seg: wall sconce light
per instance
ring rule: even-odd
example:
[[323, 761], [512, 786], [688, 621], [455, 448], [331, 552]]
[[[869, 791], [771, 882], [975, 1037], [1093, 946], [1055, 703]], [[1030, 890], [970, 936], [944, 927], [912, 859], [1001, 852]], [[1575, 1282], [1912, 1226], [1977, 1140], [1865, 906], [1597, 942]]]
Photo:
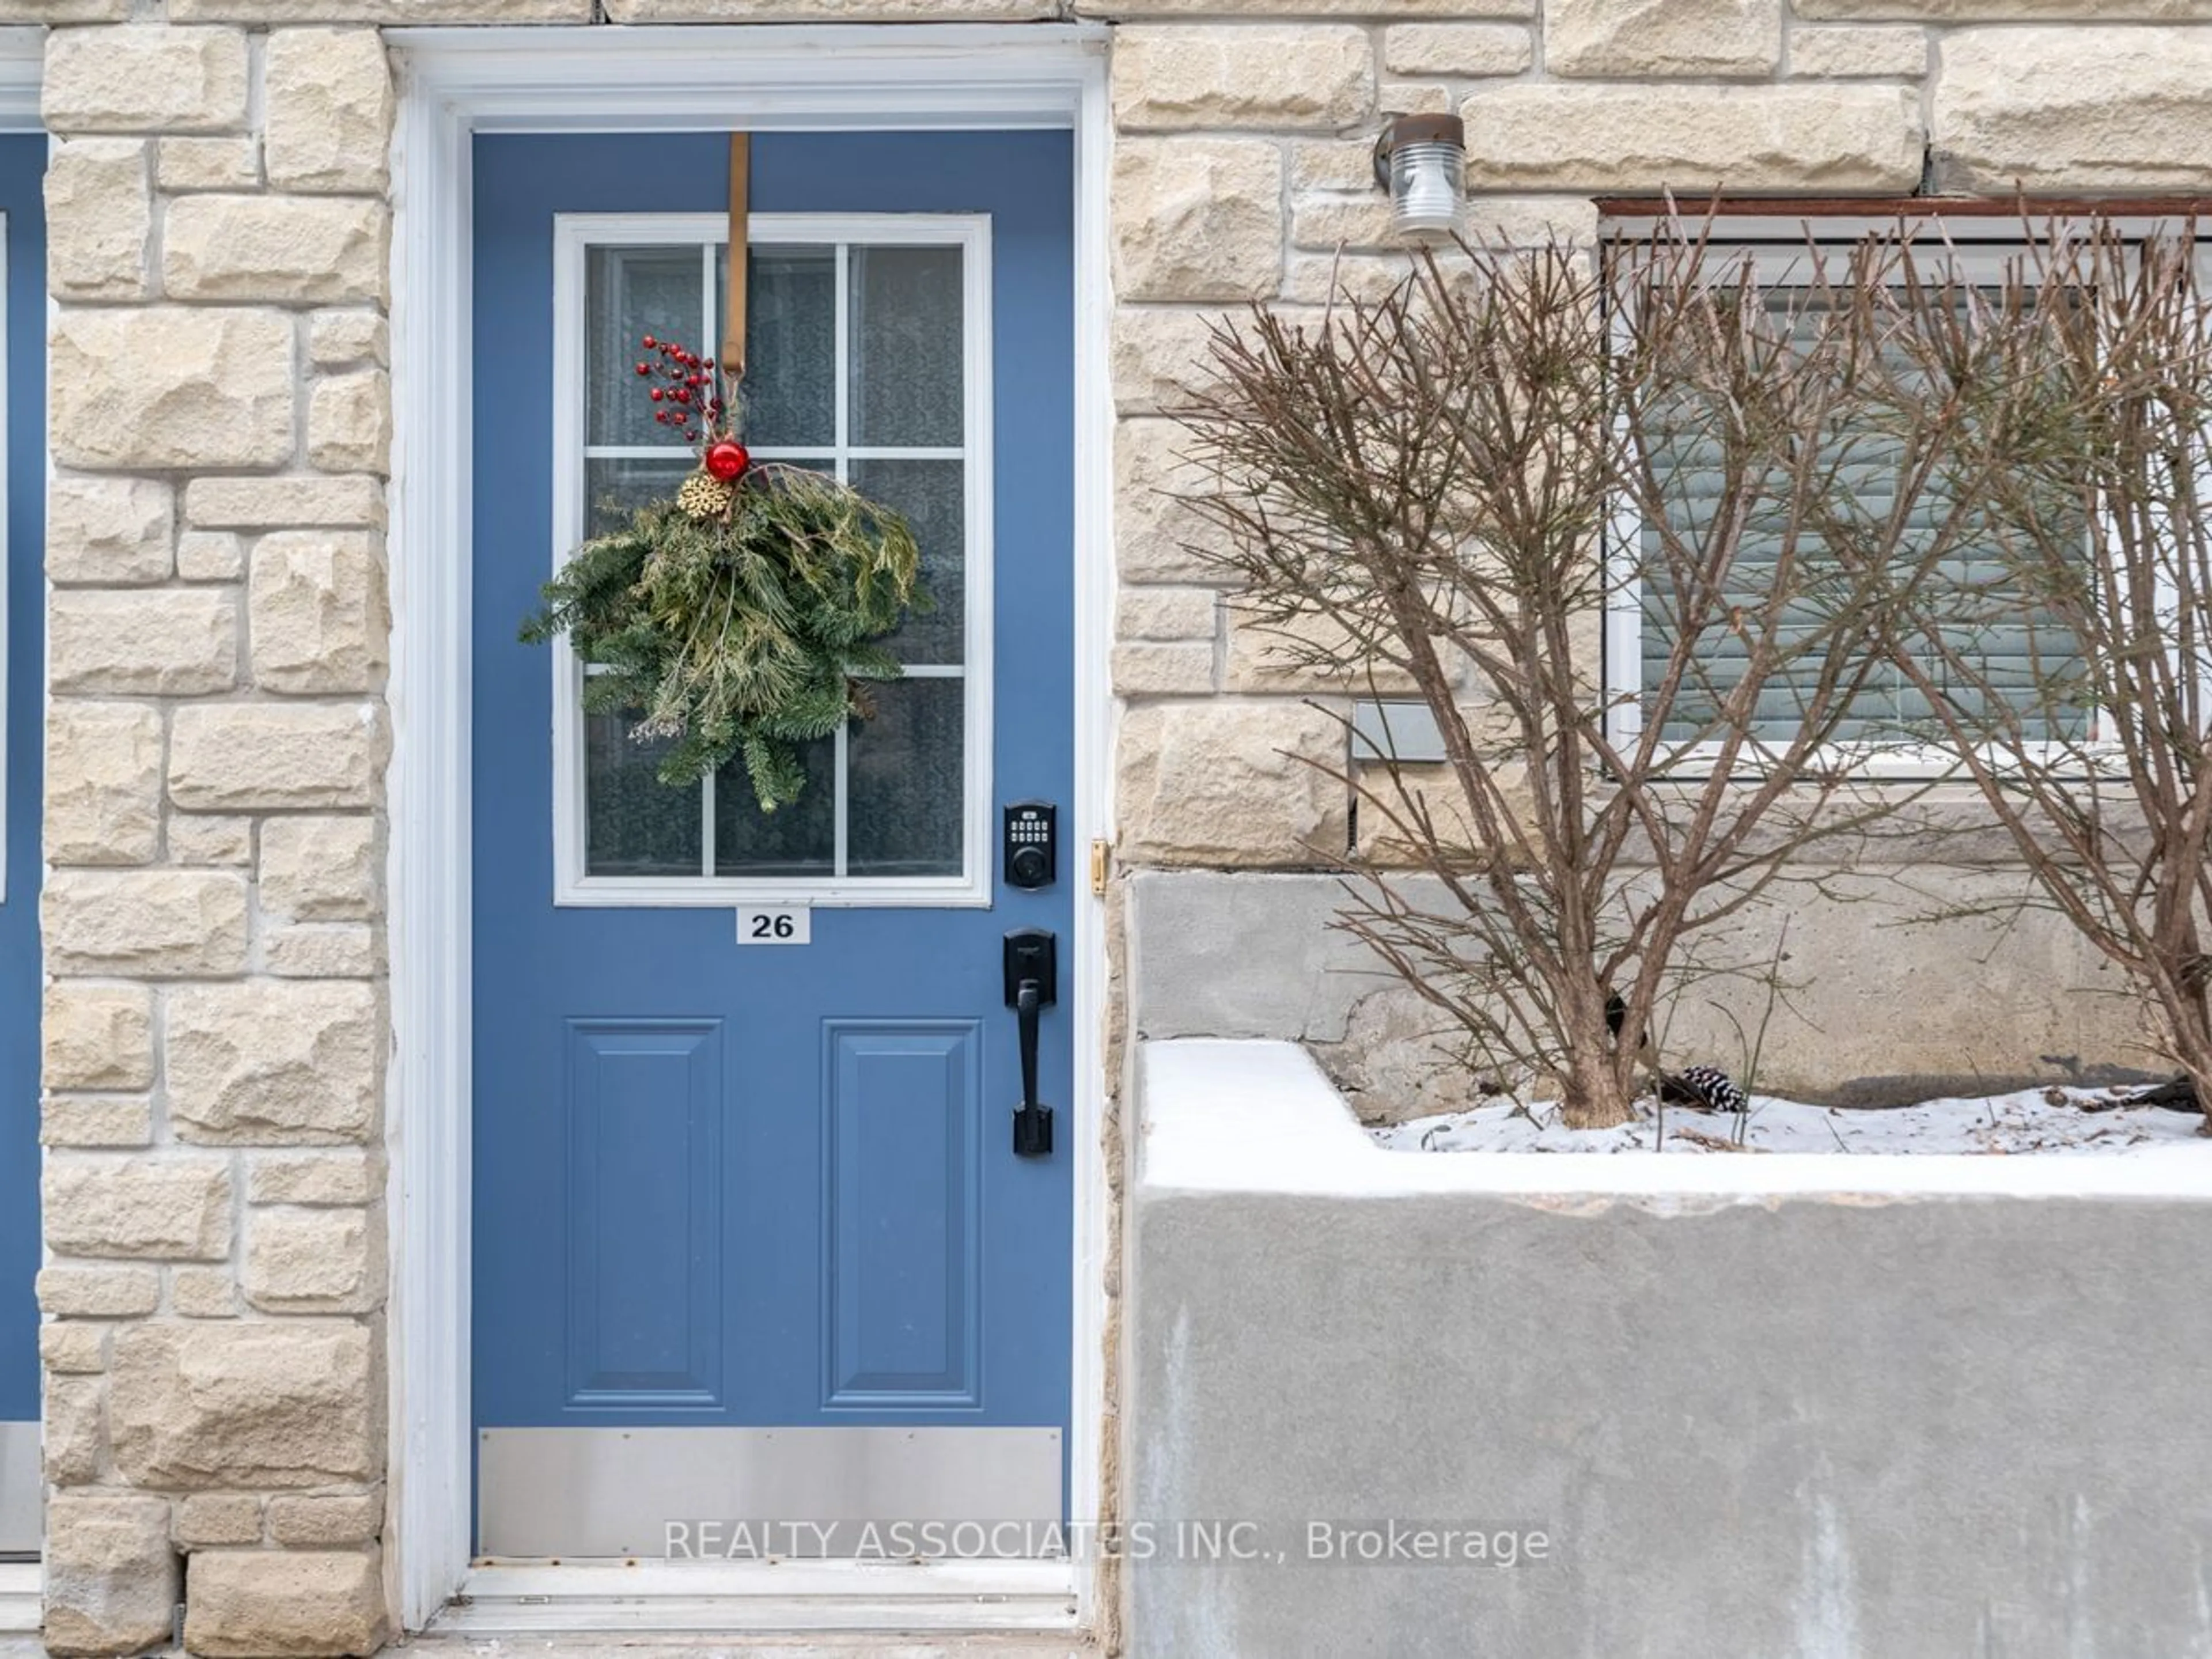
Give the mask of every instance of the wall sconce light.
[[1374, 177], [1392, 198], [1395, 228], [1401, 235], [1424, 239], [1444, 237], [1457, 233], [1461, 222], [1466, 130], [1461, 118], [1449, 115], [1408, 115], [1394, 117], [1378, 137], [1373, 153]]

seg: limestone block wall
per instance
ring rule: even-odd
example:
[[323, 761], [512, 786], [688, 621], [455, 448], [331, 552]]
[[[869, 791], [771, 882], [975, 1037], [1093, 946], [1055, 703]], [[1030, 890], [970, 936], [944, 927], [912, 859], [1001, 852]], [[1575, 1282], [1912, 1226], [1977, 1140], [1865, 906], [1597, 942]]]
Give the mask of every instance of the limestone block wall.
[[1534, 0], [1077, 0], [1078, 13], [1120, 21], [1114, 47], [1116, 471], [1121, 609], [1115, 657], [1115, 690], [1129, 702], [1118, 795], [1123, 861], [1146, 866], [1306, 867], [1343, 834], [1340, 802], [1292, 757], [1325, 757], [1337, 729], [1300, 708], [1328, 684], [1269, 665], [1264, 644], [1237, 628], [1187, 546], [1212, 532], [1157, 491], [1195, 483], [1175, 467], [1177, 428], [1162, 416], [1217, 318], [1255, 301], [1318, 303], [1335, 276], [1355, 287], [1400, 274], [1386, 203], [1369, 177], [1369, 146], [1386, 112], [1458, 111], [1468, 123], [1472, 222], [1510, 241], [1595, 234], [1594, 197], [1673, 190], [1820, 198], [1915, 193], [2140, 192], [2212, 188], [2208, 62], [2212, 24], [2212, 0], [1684, 0], [1667, 5], [1550, 0], [1540, 27]]
[[[1120, 866], [1190, 888], [1177, 911], [1190, 938], [1208, 937], [1207, 890], [1250, 902], [1237, 872], [1323, 887], [1348, 831], [1345, 799], [1311, 768], [1341, 740], [1309, 700], [1346, 691], [1272, 663], [1182, 544], [1206, 533], [1159, 491], [1178, 481], [1169, 403], [1215, 315], [1256, 299], [1316, 305], [1335, 274], [1368, 284], [1396, 269], [1367, 151], [1384, 112], [1460, 109], [1468, 120], [1477, 217], [1515, 239], [1594, 233], [1595, 194], [1712, 185], [1809, 197], [1915, 190], [2176, 191], [2212, 188], [2211, 0], [0, 0], [0, 22], [49, 25], [44, 114], [58, 143], [48, 185], [53, 300], [46, 926], [46, 1360], [49, 1643], [61, 1653], [119, 1653], [164, 1639], [181, 1600], [189, 1646], [204, 1655], [367, 1650], [385, 1635], [383, 1072], [390, 1046], [383, 886], [390, 618], [385, 588], [392, 76], [380, 27], [392, 25], [1092, 21], [1112, 24], [1116, 530]], [[1249, 1035], [1297, 1035], [1290, 1008], [1244, 1011]], [[1352, 1029], [1407, 1035], [1379, 1016]]]
[[46, 1328], [50, 1646], [58, 1653], [120, 1653], [165, 1640], [181, 1601], [191, 1648], [206, 1654], [372, 1650], [382, 1636], [385, 1242], [380, 1140], [386, 1030], [383, 904], [387, 447], [388, 137], [395, 94], [381, 36], [367, 26], [249, 30], [211, 3], [157, 9], [64, 0], [48, 40], [42, 111], [57, 143], [48, 179], [52, 392], [45, 952]]

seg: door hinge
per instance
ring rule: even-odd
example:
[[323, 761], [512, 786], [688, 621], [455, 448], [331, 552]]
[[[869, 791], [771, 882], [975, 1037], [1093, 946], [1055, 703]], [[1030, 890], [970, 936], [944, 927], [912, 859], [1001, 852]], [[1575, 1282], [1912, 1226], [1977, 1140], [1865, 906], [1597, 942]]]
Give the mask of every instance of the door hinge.
[[1103, 896], [1106, 890], [1110, 859], [1110, 846], [1105, 839], [1099, 838], [1091, 841], [1090, 849], [1090, 886], [1094, 896]]

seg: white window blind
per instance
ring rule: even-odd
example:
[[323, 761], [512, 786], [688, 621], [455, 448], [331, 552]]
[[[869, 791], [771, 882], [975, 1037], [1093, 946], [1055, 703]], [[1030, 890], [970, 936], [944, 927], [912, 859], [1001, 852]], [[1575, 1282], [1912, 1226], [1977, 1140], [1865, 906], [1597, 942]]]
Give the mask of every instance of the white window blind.
[[[2034, 688], [2073, 682], [2081, 665], [2074, 636], [2008, 580], [2003, 547], [1994, 526], [1975, 527], [1970, 502], [1964, 534], [1942, 558], [1931, 591], [1943, 604], [1945, 645], [1978, 665], [1973, 676], [2013, 702], [2031, 741], [2080, 736], [2090, 718]], [[1787, 557], [1790, 590], [1784, 601], [1779, 638], [1798, 647], [1820, 639], [1856, 591], [1813, 521], [1791, 526], [1793, 483], [1786, 455], [1753, 455], [1753, 504], [1725, 586], [1723, 610], [1765, 605]], [[1669, 526], [1678, 538], [1701, 547], [1714, 532], [1726, 483], [1723, 410], [1701, 394], [1686, 394], [1665, 410], [1650, 453]], [[1903, 437], [1876, 418], [1856, 430], [1831, 429], [1820, 471], [1823, 510], [1852, 526], [1852, 538], [1870, 543], [1894, 511], [1907, 455]], [[1710, 735], [1720, 702], [1743, 683], [1752, 629], [1707, 625], [1698, 637], [1691, 670], [1662, 726], [1662, 742], [1688, 746]], [[1682, 616], [1657, 524], [1634, 524], [1635, 614], [1646, 719], [1673, 654]], [[1931, 709], [1897, 669], [1882, 667], [1857, 694], [1833, 738], [1843, 744], [1909, 743], [1929, 732]], [[1755, 738], [1779, 744], [1797, 731], [1825, 655], [1816, 647], [1769, 677], [1761, 687], [1753, 716]], [[1937, 551], [1937, 538], [1956, 529], [1954, 491], [1939, 481], [1923, 489], [1903, 525], [1897, 560], [1915, 566]], [[1808, 346], [1821, 324], [1817, 298], [1806, 289], [1768, 285], [1761, 292], [1771, 318]]]

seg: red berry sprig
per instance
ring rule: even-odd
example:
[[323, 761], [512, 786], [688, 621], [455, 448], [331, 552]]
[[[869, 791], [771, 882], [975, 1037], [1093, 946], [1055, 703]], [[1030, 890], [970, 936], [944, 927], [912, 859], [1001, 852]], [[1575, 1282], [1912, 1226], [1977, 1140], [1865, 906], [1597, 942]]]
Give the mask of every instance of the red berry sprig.
[[641, 339], [641, 347], [653, 356], [635, 362], [635, 374], [647, 380], [650, 401], [659, 406], [654, 412], [655, 422], [675, 428], [689, 444], [710, 444], [724, 437], [721, 426], [726, 407], [716, 390], [713, 364], [676, 343], [646, 334]]

